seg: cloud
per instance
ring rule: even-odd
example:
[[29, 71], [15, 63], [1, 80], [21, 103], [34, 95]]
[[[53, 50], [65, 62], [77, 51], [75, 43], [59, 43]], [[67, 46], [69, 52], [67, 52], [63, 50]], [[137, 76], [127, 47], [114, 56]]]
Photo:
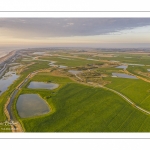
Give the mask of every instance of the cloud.
[[140, 27], [150, 25], [150, 18], [5, 18], [1, 18], [0, 21], [0, 31], [4, 30], [9, 32], [2, 33], [7, 35], [5, 36], [12, 36], [15, 38], [26, 38], [31, 37], [29, 38], [48, 37], [62, 37], [83, 36], [87, 36], [100, 35], [111, 34], [115, 32], [119, 32], [123, 30], [132, 29], [138, 27]]

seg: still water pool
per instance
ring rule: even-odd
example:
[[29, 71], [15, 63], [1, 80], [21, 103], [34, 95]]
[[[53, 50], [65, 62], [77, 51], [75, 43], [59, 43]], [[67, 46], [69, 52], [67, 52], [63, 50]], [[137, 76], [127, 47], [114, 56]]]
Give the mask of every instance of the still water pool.
[[28, 88], [35, 89], [48, 89], [52, 90], [58, 88], [59, 84], [53, 83], [37, 82], [33, 81], [32, 83], [31, 81], [28, 87]]
[[137, 79], [139, 79], [137, 77], [130, 75], [122, 73], [112, 73], [112, 76], [115, 77], [116, 76], [117, 77], [124, 78]]
[[22, 94], [24, 95], [20, 95], [18, 99], [17, 104], [16, 103], [18, 113], [21, 118], [33, 117], [34, 116], [39, 116], [47, 113], [50, 112], [50, 109], [48, 105], [45, 101], [46, 100], [44, 100], [36, 94]]

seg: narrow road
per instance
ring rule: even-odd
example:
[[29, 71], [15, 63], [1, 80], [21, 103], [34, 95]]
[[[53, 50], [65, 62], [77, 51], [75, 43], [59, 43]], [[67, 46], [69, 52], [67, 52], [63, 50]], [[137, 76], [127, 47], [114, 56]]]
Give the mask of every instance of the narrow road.
[[[14, 115], [13, 112], [12, 108], [13, 102], [16, 96], [19, 91], [29, 79], [30, 78], [34, 76], [35, 75], [40, 72], [47, 71], [46, 69], [41, 69], [36, 71], [35, 71], [29, 74], [16, 88], [12, 93], [9, 98], [8, 105], [7, 103], [6, 108], [8, 113], [8, 117], [9, 119], [7, 120], [12, 121], [17, 121], [17, 120]], [[15, 129], [20, 129], [18, 130], [13, 130], [16, 132], [23, 132], [23, 130], [19, 122], [15, 125], [15, 124], [11, 126]], [[7, 117], [7, 114], [6, 115]]]
[[13, 132], [23, 132], [23, 130], [21, 124], [18, 122], [17, 121], [17, 120], [14, 115], [13, 113], [12, 106], [14, 100], [16, 96], [19, 91], [19, 90], [28, 80], [28, 78], [25, 78], [25, 80], [19, 84], [19, 86], [14, 90], [10, 96], [9, 101], [6, 107], [9, 117], [8, 115], [9, 120], [8, 118], [9, 121], [17, 122], [16, 124], [12, 124], [11, 127]]
[[[110, 88], [104, 86], [98, 85], [98, 87], [108, 90], [114, 93], [115, 93], [121, 97], [129, 103], [134, 107], [142, 112], [147, 114], [150, 115], [150, 111], [147, 110], [142, 108], [139, 106], [138, 106], [128, 98], [126, 96], [119, 92]], [[76, 78], [80, 79], [82, 82], [83, 80], [75, 74]], [[95, 85], [94, 83], [93, 86], [97, 87], [96, 83]], [[132, 73], [132, 75], [133, 75], [133, 74]], [[88, 85], [89, 85], [89, 84], [88, 83]], [[90, 85], [91, 85], [91, 84], [90, 83]]]
[[76, 77], [77, 78], [82, 81], [84, 81], [76, 74], [74, 74]]
[[100, 87], [107, 90], [112, 91], [114, 93], [115, 93], [120, 96], [133, 106], [137, 109], [149, 115], [150, 115], [150, 111], [147, 110], [142, 108], [139, 106], [138, 106], [128, 98], [119, 92], [114, 90], [110, 88], [99, 85], [99, 87]]

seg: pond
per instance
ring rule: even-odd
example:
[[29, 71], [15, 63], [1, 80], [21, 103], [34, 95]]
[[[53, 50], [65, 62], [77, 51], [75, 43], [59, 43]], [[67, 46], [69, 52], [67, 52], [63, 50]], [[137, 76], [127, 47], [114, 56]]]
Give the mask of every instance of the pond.
[[74, 70], [69, 70], [68, 72], [75, 75], [76, 74], [82, 73], [82, 71]]
[[34, 116], [39, 116], [47, 113], [50, 112], [50, 109], [47, 103], [41, 98], [36, 94], [22, 94], [24, 95], [20, 95], [19, 97], [16, 105], [18, 113], [21, 118], [33, 117]]
[[61, 69], [66, 68], [67, 68], [67, 66], [59, 65], [59, 68], [63, 68]]
[[122, 65], [120, 66], [115, 67], [117, 68], [125, 69], [129, 66]]
[[150, 72], [150, 69], [148, 69], [146, 70]]
[[58, 65], [53, 64], [57, 62], [56, 61], [52, 61], [48, 64], [53, 67], [58, 67]]
[[52, 90], [58, 88], [59, 86], [59, 84], [53, 83], [37, 82], [33, 81], [32, 83], [31, 81], [28, 87], [28, 88], [35, 89], [48, 89]]
[[130, 75], [122, 73], [112, 73], [113, 78], [114, 77], [126, 78], [135, 79], [139, 79], [137, 77]]
[[0, 79], [0, 95], [7, 90], [7, 88], [20, 76], [16, 75], [16, 73], [12, 71], [8, 71], [10, 72], [5, 73], [3, 77], [1, 78]]

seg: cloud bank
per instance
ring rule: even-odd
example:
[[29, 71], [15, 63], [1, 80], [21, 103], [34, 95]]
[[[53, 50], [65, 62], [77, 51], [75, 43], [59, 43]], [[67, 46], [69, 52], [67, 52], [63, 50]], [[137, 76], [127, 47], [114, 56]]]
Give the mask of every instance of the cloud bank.
[[6, 19], [0, 19], [0, 30], [2, 30], [6, 32], [1, 32], [1, 36], [6, 36], [8, 35], [19, 38], [25, 38], [32, 37], [36, 38], [41, 37], [63, 37], [82, 36], [86, 36], [103, 35], [110, 34], [115, 32], [119, 32], [123, 30], [131, 29], [150, 25], [150, 18], [8, 18]]

